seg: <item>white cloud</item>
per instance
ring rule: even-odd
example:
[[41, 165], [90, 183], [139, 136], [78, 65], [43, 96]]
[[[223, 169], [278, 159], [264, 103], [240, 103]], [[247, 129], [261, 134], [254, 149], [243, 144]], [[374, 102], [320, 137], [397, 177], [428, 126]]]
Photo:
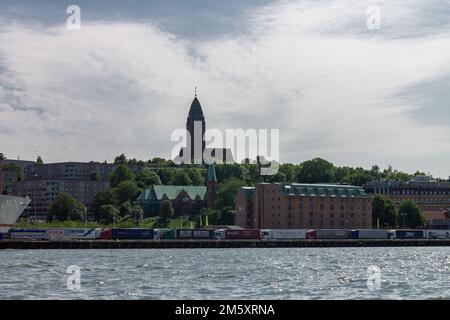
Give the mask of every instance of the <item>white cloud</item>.
[[[398, 168], [408, 170], [422, 169], [443, 176], [450, 174], [442, 157], [450, 150], [449, 127], [421, 123], [408, 118], [407, 113], [418, 106], [411, 105], [397, 93], [418, 83], [437, 79], [450, 73], [450, 39], [448, 30], [427, 35], [401, 37], [395, 32], [396, 20], [417, 19], [417, 10], [380, 2], [386, 25], [377, 33], [366, 29], [366, 3], [345, 1], [299, 3], [284, 1], [249, 13], [250, 32], [237, 36], [224, 36], [213, 41], [188, 42], [151, 26], [121, 22], [85, 23], [80, 31], [70, 31], [62, 27], [16, 26], [5, 28], [0, 35], [0, 62], [6, 69], [0, 76], [0, 138], [2, 151], [12, 156], [17, 154], [33, 159], [38, 151], [48, 161], [108, 159], [121, 152], [143, 159], [159, 155], [168, 156], [173, 145], [169, 140], [172, 129], [184, 126], [194, 86], [200, 87], [199, 95], [209, 127], [228, 128], [280, 128], [281, 160], [298, 162], [316, 156], [324, 157], [339, 164], [368, 166], [377, 163], [383, 166], [391, 164]], [[423, 154], [434, 160], [424, 163]]]

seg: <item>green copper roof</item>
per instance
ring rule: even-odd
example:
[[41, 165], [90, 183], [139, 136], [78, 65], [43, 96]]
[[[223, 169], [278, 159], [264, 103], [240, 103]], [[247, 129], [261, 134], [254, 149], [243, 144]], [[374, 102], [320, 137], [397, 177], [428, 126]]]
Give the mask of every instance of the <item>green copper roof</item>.
[[207, 190], [205, 186], [175, 186], [165, 185], [167, 186], [159, 185], [154, 185], [151, 189], [147, 189], [141, 193], [137, 200], [139, 201], [152, 200], [171, 200], [176, 199], [181, 192], [185, 191], [191, 199], [197, 199], [195, 198], [205, 199]]
[[210, 182], [210, 181], [217, 182], [216, 174], [215, 169], [215, 165], [214, 163], [210, 165], [209, 164], [207, 175], [207, 181]]
[[[370, 197], [363, 188], [356, 186], [345, 185], [325, 184], [312, 184], [290, 183], [277, 183], [280, 188], [280, 192], [288, 196], [312, 196], [341, 197]], [[242, 187], [245, 193], [246, 198], [252, 197], [255, 191], [255, 187]], [[259, 183], [261, 184], [270, 185], [270, 183]]]

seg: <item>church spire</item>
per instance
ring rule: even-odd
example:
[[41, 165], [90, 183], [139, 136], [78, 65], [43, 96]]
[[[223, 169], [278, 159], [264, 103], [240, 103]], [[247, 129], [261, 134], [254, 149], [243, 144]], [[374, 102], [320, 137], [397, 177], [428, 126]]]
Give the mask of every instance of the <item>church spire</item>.
[[215, 169], [215, 163], [212, 163], [212, 164], [208, 166], [207, 177], [207, 182], [217, 182], [216, 172]]

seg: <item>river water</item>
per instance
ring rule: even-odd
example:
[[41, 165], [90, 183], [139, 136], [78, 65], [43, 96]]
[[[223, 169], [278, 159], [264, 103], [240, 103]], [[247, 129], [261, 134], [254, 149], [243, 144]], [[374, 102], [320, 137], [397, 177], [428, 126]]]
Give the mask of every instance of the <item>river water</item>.
[[[284, 248], [250, 249], [176, 249], [90, 250], [0, 250], [0, 299], [450, 299], [450, 247], [408, 247], [390, 248]], [[76, 280], [77, 273], [70, 275], [67, 268], [71, 266], [70, 272], [80, 267], [79, 287]]]

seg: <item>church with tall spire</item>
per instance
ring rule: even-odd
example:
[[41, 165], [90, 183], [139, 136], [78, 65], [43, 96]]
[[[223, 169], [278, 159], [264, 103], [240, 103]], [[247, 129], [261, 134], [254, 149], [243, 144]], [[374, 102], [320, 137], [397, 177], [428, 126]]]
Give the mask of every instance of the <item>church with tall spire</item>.
[[[216, 162], [219, 163], [234, 163], [234, 158], [230, 149], [224, 148], [206, 148], [205, 136], [206, 124], [204, 113], [200, 102], [197, 96], [197, 88], [195, 88], [195, 96], [191, 104], [186, 123], [186, 131], [187, 133], [186, 146], [180, 150], [179, 156], [183, 164], [200, 164]], [[205, 158], [209, 156], [209, 160]]]

